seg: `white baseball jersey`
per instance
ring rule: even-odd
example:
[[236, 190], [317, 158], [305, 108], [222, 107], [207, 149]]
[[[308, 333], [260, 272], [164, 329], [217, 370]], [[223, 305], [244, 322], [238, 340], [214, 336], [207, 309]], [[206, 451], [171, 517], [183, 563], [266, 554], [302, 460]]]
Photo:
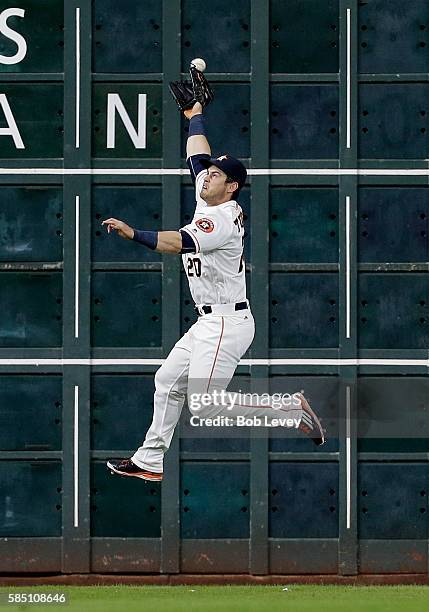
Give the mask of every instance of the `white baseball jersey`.
[[200, 196], [203, 183], [207, 170], [201, 170], [195, 178], [196, 198], [197, 203], [193, 221], [182, 228], [192, 239], [195, 245], [195, 253], [187, 253], [181, 256], [188, 279], [191, 294], [196, 305], [228, 304], [246, 301], [245, 267], [243, 255], [244, 237], [243, 212], [238, 203], [232, 200], [216, 206], [208, 206]]

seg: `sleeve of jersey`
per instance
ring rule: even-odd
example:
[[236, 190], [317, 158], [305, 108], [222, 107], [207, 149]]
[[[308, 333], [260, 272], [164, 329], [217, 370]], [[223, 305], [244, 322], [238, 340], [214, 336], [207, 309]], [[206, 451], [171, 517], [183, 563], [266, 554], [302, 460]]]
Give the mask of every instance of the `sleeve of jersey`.
[[189, 167], [191, 175], [192, 180], [195, 188], [195, 197], [197, 205], [197, 208], [205, 208], [206, 204], [202, 199], [200, 195], [202, 189], [204, 178], [208, 170], [201, 165], [201, 159], [210, 159], [210, 156], [207, 154], [199, 154], [190, 157], [186, 160]]
[[187, 164], [189, 168], [192, 180], [194, 185], [195, 185], [197, 177], [201, 174], [202, 171], [206, 171], [206, 169], [202, 166], [201, 161], [203, 159], [210, 159], [210, 155], [206, 154], [199, 154], [191, 156], [187, 159]]
[[232, 230], [226, 219], [219, 215], [212, 214], [210, 215], [200, 215], [194, 219], [191, 223], [181, 228], [180, 232], [185, 232], [193, 239], [195, 246], [195, 252], [200, 253], [209, 252], [220, 248], [229, 240]]

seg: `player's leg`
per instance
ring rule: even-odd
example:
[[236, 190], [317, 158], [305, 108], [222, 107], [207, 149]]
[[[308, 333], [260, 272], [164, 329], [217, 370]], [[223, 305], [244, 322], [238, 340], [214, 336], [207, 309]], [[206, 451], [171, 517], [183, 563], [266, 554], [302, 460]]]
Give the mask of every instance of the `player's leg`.
[[[251, 344], [254, 334], [254, 322], [251, 314], [224, 316], [201, 316], [194, 327], [194, 335], [193, 350], [189, 368], [188, 387], [188, 403], [192, 411], [193, 400], [202, 395], [225, 389], [230, 381], [242, 356]], [[204, 415], [200, 411], [200, 416], [217, 416], [215, 405], [204, 406]]]
[[170, 446], [174, 431], [179, 419], [186, 396], [187, 383], [190, 355], [190, 350], [181, 346], [175, 346], [162, 366], [157, 372], [155, 378], [154, 411], [152, 423], [141, 446], [132, 457], [132, 461], [141, 468], [157, 472], [163, 472], [163, 456]]
[[230, 411], [230, 406], [215, 401], [208, 405], [204, 402], [198, 405], [198, 399], [205, 395], [209, 395], [216, 399], [220, 397], [221, 392], [226, 389], [233, 376], [240, 359], [252, 342], [254, 333], [254, 323], [251, 315], [230, 315], [228, 316], [204, 316], [200, 318], [195, 326], [193, 351], [189, 369], [188, 388], [188, 402], [190, 409], [196, 416], [207, 417], [244, 415], [249, 416], [255, 416], [261, 414], [261, 409], [247, 405], [237, 404]]
[[163, 364], [158, 370], [155, 376], [154, 410], [152, 423], [141, 446], [130, 459], [120, 460], [109, 460], [107, 464], [112, 471], [120, 475], [133, 476], [146, 480], [162, 480], [164, 454], [168, 450], [185, 400], [192, 341], [190, 330], [176, 343]]
[[234, 418], [241, 416], [248, 418], [257, 417], [271, 422], [272, 419], [288, 419], [295, 427], [311, 437], [316, 444], [323, 444], [324, 436], [319, 420], [303, 395], [298, 392], [280, 402], [278, 398], [259, 403], [237, 398], [233, 404], [214, 403], [207, 405], [198, 402], [198, 397], [205, 393], [213, 394], [217, 391], [219, 397], [222, 390], [226, 390], [240, 359], [250, 345], [253, 338], [253, 320], [242, 315], [219, 317], [201, 317], [194, 332], [194, 346], [189, 370], [188, 393], [188, 401], [191, 412], [196, 416], [207, 418], [222, 416]]

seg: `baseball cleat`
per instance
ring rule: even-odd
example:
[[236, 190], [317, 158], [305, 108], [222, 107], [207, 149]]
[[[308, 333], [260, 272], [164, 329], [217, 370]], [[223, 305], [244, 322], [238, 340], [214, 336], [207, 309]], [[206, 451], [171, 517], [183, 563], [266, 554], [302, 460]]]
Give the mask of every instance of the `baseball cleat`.
[[107, 461], [107, 466], [112, 474], [117, 474], [121, 476], [127, 476], [139, 478], [148, 481], [162, 481], [163, 477], [163, 473], [156, 473], [141, 468], [134, 464], [131, 459], [111, 459]]
[[299, 428], [302, 432], [309, 436], [316, 445], [321, 447], [325, 442], [324, 431], [317, 416], [302, 393], [296, 393], [295, 396], [298, 396], [301, 401], [302, 412], [302, 416]]

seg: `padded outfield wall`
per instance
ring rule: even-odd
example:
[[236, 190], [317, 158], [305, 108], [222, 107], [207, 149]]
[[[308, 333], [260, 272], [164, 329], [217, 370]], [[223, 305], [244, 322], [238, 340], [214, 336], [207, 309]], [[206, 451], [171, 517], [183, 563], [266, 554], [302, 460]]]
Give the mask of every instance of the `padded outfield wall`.
[[[228, 573], [287, 574], [428, 573], [429, 416], [429, 182], [429, 4], [424, 0], [235, 0], [212, 0], [205, 10], [193, 0], [44, 0], [0, 1], [0, 508], [0, 572]], [[250, 171], [241, 201], [247, 225], [246, 265], [249, 295], [258, 330], [237, 374], [308, 392], [328, 428], [328, 443], [317, 450], [308, 439], [283, 439], [274, 432], [231, 439], [175, 438], [166, 460], [166, 476], [162, 486], [111, 477], [105, 468], [105, 458], [127, 456], [139, 445], [152, 416], [153, 374], [175, 341], [196, 319], [178, 258], [156, 254], [106, 234], [99, 222], [112, 215], [140, 228], [175, 229], [192, 218], [193, 194], [184, 159], [186, 128], [168, 92], [168, 82], [179, 78], [193, 57], [205, 57], [217, 99], [207, 111], [212, 151], [240, 156]]]

